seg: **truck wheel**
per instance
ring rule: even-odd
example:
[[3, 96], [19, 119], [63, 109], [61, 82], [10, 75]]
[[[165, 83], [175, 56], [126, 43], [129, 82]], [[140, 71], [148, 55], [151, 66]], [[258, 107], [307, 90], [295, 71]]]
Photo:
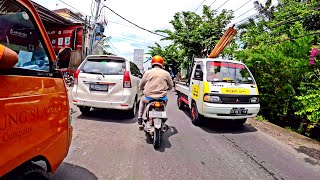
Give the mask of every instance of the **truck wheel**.
[[177, 100], [177, 104], [179, 109], [182, 110], [183, 110], [184, 106], [183, 101], [182, 103], [181, 97], [182, 96], [178, 95]]
[[201, 116], [198, 112], [197, 107], [195, 102], [192, 103], [191, 112], [191, 118], [192, 122], [195, 126], [199, 126], [201, 123]]
[[89, 107], [82, 106], [80, 107], [79, 108], [81, 112], [81, 113], [85, 115], [89, 113], [91, 108]]
[[3, 178], [6, 180], [6, 179], [9, 180], [13, 179], [20, 180], [46, 180], [50, 179], [50, 175], [46, 172], [46, 170], [36, 164], [30, 163], [31, 164], [24, 165], [13, 171], [6, 177]]
[[246, 122], [247, 118], [243, 118], [245, 119], [236, 119], [234, 120], [234, 124], [239, 127], [241, 126]]

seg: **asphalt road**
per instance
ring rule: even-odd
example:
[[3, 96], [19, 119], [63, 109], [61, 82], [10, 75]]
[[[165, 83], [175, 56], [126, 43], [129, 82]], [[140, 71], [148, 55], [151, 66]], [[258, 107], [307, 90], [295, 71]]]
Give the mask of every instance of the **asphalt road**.
[[305, 155], [290, 147], [281, 143], [272, 137], [247, 124], [240, 128], [233, 127], [231, 123], [212, 120], [199, 127], [192, 125], [188, 111], [180, 111], [176, 105], [176, 97], [173, 91], [169, 93], [169, 102], [167, 107], [169, 131], [164, 134], [162, 147], [158, 150], [154, 150], [151, 142], [146, 137], [144, 132], [139, 130], [139, 127], [135, 119], [128, 119], [123, 111], [114, 111], [94, 110], [88, 115], [83, 117], [76, 106], [73, 123], [74, 128], [73, 141], [68, 156], [53, 177], [53, 179], [62, 180], [83, 179], [87, 180], [102, 179], [146, 179], [150, 180], [165, 179], [183, 180], [204, 179], [284, 179], [293, 180], [297, 179], [310, 180], [320, 180], [320, 165], [311, 162]]

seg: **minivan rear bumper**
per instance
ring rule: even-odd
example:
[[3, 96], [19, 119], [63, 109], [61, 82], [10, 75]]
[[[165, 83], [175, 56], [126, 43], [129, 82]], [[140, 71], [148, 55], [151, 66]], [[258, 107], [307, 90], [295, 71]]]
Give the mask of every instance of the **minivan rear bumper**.
[[[127, 110], [131, 109], [132, 108], [132, 104], [129, 103], [129, 101], [117, 102], [98, 101], [94, 100], [89, 100], [76, 98], [76, 99], [73, 100], [73, 104], [77, 106], [84, 106], [96, 108], [110, 109]], [[129, 98], [124, 98], [127, 99]]]

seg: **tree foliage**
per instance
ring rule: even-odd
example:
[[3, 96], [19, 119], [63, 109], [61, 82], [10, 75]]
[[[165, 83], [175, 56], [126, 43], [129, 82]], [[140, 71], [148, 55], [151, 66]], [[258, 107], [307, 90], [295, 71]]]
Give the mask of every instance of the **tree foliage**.
[[188, 59], [192, 59], [193, 54], [198, 57], [206, 57], [211, 51], [222, 36], [224, 34], [226, 27], [230, 22], [233, 17], [232, 11], [223, 10], [219, 15], [209, 7], [204, 5], [202, 15], [199, 15], [194, 12], [189, 11], [187, 12], [179, 12], [174, 15], [174, 20], [170, 21], [175, 31], [167, 30], [158, 30], [158, 32], [166, 33], [168, 37], [163, 40], [170, 40], [179, 45], [185, 52], [188, 57]]
[[320, 123], [318, 110], [320, 109], [319, 98], [319, 79], [316, 78], [318, 74], [319, 65], [310, 66], [309, 57], [312, 46], [319, 43], [317, 33], [319, 33], [315, 25], [306, 23], [306, 21], [320, 21], [315, 19], [309, 19], [316, 17], [320, 14], [317, 10], [317, 5], [313, 1], [309, 4], [293, 0], [279, 0], [279, 4], [275, 7], [270, 7], [271, 2], [267, 0], [267, 4], [260, 4], [255, 6], [259, 13], [255, 18], [252, 18], [239, 26], [240, 30], [238, 38], [244, 45], [242, 50], [230, 52], [230, 55], [243, 60], [252, 71], [259, 87], [261, 100], [261, 114], [268, 119], [279, 124], [289, 123], [290, 125], [295, 124], [291, 120], [300, 117], [298, 125], [304, 123], [304, 119], [308, 120], [308, 125], [309, 129]]
[[149, 47], [149, 51], [148, 54], [150, 54], [152, 56], [158, 55], [162, 56], [165, 60], [165, 64], [166, 68], [171, 68], [174, 74], [176, 74], [181, 65], [184, 61], [185, 53], [184, 49], [175, 44], [172, 44], [165, 47], [164, 48], [162, 47], [157, 43], [154, 44], [156, 45]]

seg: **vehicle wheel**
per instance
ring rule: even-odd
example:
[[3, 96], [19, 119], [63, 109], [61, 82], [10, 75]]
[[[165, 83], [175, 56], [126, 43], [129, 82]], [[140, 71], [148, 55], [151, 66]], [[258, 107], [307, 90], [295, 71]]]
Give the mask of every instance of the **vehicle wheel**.
[[160, 147], [161, 143], [161, 129], [155, 129], [154, 135], [153, 142], [154, 149], [158, 149]]
[[191, 112], [191, 119], [193, 124], [197, 126], [199, 126], [201, 123], [201, 116], [198, 112], [197, 107], [195, 102], [192, 103]]
[[181, 99], [180, 95], [178, 95], [177, 100], [177, 104], [179, 109], [182, 110], [184, 109], [184, 105]]
[[20, 167], [16, 170], [7, 176], [9, 177], [4, 177], [4, 179], [8, 179], [8, 180], [12, 179], [21, 180], [46, 180], [50, 179], [50, 175], [46, 172], [46, 170], [36, 164], [30, 163], [30, 164]]
[[237, 126], [241, 126], [246, 122], [247, 118], [243, 118], [245, 119], [236, 119], [234, 120], [234, 124]]
[[91, 108], [89, 107], [84, 107], [83, 106], [79, 107], [79, 108], [81, 112], [81, 113], [85, 115], [89, 113]]
[[129, 117], [131, 118], [135, 118], [137, 110], [137, 97], [136, 97], [133, 104], [133, 108], [129, 110]]

